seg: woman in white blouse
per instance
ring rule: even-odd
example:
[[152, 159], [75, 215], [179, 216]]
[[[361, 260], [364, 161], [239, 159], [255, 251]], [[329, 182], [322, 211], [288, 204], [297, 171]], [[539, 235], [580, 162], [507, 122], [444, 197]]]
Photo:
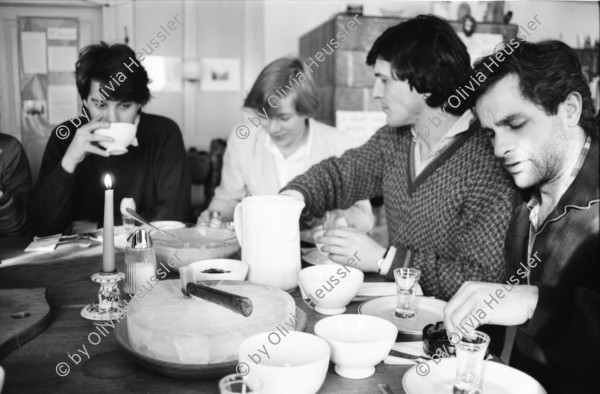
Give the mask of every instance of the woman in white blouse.
[[[316, 121], [312, 117], [316, 112], [319, 104], [310, 70], [297, 58], [280, 58], [267, 65], [260, 73], [244, 103], [244, 108], [253, 111], [246, 123], [238, 126], [230, 136], [224, 158], [221, 181], [207, 210], [200, 215], [198, 221], [208, 222], [211, 212], [220, 212], [223, 221], [231, 221], [236, 204], [244, 197], [254, 195], [275, 195], [290, 181], [324, 159], [342, 154], [348, 149], [356, 147], [361, 143], [334, 128]], [[336, 216], [345, 218], [349, 226], [365, 232], [372, 228], [374, 221], [370, 203], [365, 199], [345, 210], [335, 211]]]

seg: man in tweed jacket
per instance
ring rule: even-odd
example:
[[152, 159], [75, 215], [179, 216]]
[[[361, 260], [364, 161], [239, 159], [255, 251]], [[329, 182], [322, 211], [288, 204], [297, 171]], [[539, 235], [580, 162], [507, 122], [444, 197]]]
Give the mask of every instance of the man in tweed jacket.
[[373, 94], [387, 116], [387, 125], [381, 129], [363, 146], [349, 151], [340, 157], [325, 160], [289, 183], [282, 192], [306, 202], [303, 218], [320, 217], [328, 210], [350, 207], [356, 201], [382, 195], [385, 203], [390, 244], [387, 249], [362, 232], [344, 227], [327, 231], [317, 242], [328, 244], [323, 247], [333, 261], [353, 265], [366, 272], [378, 272], [393, 280], [393, 269], [400, 267], [414, 267], [421, 270], [420, 283], [425, 294], [448, 300], [465, 281], [500, 281], [504, 274], [502, 247], [506, 231], [517, 201], [516, 189], [496, 158], [488, 141], [472, 118], [464, 86], [469, 87], [470, 59], [465, 46], [448, 23], [434, 16], [419, 16], [388, 29], [376, 40], [367, 57], [367, 64], [373, 66], [376, 79]]
[[600, 365], [600, 244], [599, 139], [590, 89], [576, 52], [561, 41], [551, 40], [537, 43], [515, 42], [513, 54], [491, 70], [487, 68], [495, 54], [479, 59], [474, 69], [486, 78], [477, 91], [476, 113], [490, 138], [496, 153], [523, 193], [524, 198], [508, 229], [505, 246], [507, 280], [499, 284], [466, 282], [444, 309], [445, 326], [455, 341], [468, 330], [472, 315], [479, 315], [478, 325], [487, 323], [512, 326], [516, 332], [509, 364], [536, 378], [549, 393], [600, 393], [600, 381], [596, 375]]

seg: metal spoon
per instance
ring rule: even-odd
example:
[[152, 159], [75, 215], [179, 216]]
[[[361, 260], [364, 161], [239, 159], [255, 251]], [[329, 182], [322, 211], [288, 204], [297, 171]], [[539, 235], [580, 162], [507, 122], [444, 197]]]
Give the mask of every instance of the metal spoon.
[[[151, 224], [140, 216], [137, 212], [130, 208], [125, 208], [126, 212], [133, 217], [133, 218], [141, 223], [146, 225], [158, 231], [181, 244], [185, 247], [192, 247], [192, 244], [181, 240], [169, 233]], [[222, 241], [203, 241], [203, 244], [209, 245], [220, 244], [226, 245], [226, 242], [232, 239], [234, 239], [237, 237], [232, 237]]]
[[151, 224], [140, 216], [137, 212], [130, 208], [125, 208], [126, 212], [132, 217], [139, 222], [148, 226], [158, 231], [172, 239], [182, 244], [186, 247], [188, 247], [191, 245], [187, 242], [185, 242], [172, 235], [161, 229]]

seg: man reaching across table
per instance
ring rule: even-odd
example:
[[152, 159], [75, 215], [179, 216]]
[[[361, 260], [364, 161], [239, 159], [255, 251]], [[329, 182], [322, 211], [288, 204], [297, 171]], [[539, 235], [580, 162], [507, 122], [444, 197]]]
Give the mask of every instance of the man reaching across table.
[[283, 191], [307, 203], [303, 217], [320, 217], [327, 211], [351, 206], [356, 201], [384, 196], [390, 245], [387, 249], [362, 232], [349, 228], [329, 229], [317, 242], [328, 244], [323, 247], [333, 261], [344, 264], [350, 261], [364, 271], [378, 272], [393, 280], [393, 269], [405, 266], [419, 268], [422, 273], [420, 283], [425, 294], [448, 300], [466, 280], [499, 281], [503, 274], [502, 247], [505, 233], [516, 204], [516, 192], [509, 177], [504, 173], [489, 144], [472, 119], [467, 103], [454, 106], [447, 101], [457, 88], [469, 81], [470, 59], [465, 46], [447, 22], [434, 16], [419, 16], [388, 29], [376, 40], [367, 57], [367, 64], [373, 66], [376, 79], [373, 94], [387, 116], [387, 125], [381, 129], [362, 147], [348, 151], [342, 157], [325, 160], [290, 182]]
[[600, 365], [600, 252], [598, 128], [595, 122], [591, 94], [576, 53], [563, 42], [547, 41], [535, 44], [520, 41], [512, 54], [492, 65], [496, 54], [479, 60], [474, 69], [482, 85], [476, 91], [476, 114], [491, 137], [495, 152], [526, 197], [512, 221], [507, 234], [505, 248], [508, 282], [501, 284], [465, 282], [445, 308], [445, 326], [449, 333], [463, 333], [471, 316], [478, 315], [481, 323], [518, 326], [510, 364], [537, 378], [550, 393], [599, 393], [600, 384], [596, 374]]

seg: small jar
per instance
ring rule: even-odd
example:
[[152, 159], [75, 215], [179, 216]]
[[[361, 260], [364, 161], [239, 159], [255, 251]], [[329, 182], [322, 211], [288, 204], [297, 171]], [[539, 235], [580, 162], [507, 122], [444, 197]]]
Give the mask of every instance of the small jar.
[[145, 290], [152, 289], [157, 282], [156, 275], [156, 270], [157, 266], [155, 253], [150, 235], [145, 229], [138, 229], [128, 238], [125, 256], [125, 273], [126, 275], [124, 287], [125, 292], [129, 294], [134, 294], [141, 290]]

